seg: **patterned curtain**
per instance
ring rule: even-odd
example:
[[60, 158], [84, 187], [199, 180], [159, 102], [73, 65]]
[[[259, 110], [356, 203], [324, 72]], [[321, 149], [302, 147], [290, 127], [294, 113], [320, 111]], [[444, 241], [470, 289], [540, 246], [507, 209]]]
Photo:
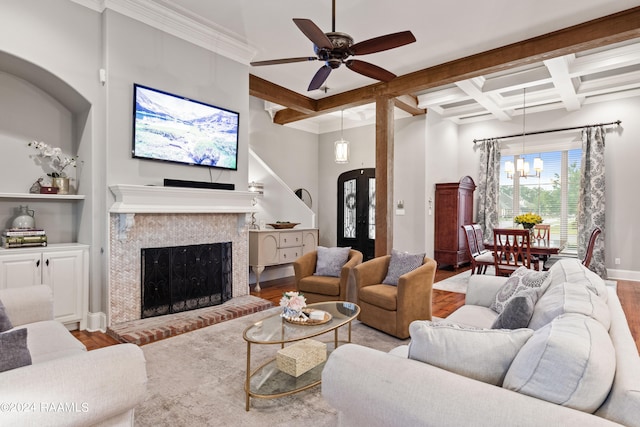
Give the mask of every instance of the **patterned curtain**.
[[499, 181], [500, 167], [500, 142], [496, 139], [492, 139], [484, 142], [481, 146], [478, 192], [479, 197], [478, 206], [477, 222], [481, 226], [485, 239], [493, 235], [493, 228], [499, 223], [498, 214]]
[[603, 231], [595, 245], [592, 259], [589, 268], [601, 277], [606, 279], [605, 256], [604, 250], [605, 220], [605, 131], [602, 126], [583, 128], [582, 135], [582, 152], [580, 194], [578, 204], [578, 257], [583, 260], [589, 239], [594, 228], [598, 227]]

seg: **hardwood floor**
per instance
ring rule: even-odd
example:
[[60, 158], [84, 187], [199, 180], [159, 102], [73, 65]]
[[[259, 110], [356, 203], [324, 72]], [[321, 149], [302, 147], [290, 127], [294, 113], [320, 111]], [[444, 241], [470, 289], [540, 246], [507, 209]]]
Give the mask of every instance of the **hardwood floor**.
[[[618, 294], [630, 327], [631, 333], [640, 352], [640, 283], [630, 281], [618, 280]], [[465, 294], [433, 290], [433, 316], [440, 317], [445, 317], [464, 304]], [[293, 276], [261, 283], [262, 290], [258, 292], [251, 291], [251, 294], [278, 304], [283, 292], [295, 289], [295, 284]], [[118, 343], [115, 339], [101, 332], [73, 331], [73, 335], [78, 339], [90, 350], [104, 347]], [[460, 273], [467, 269], [462, 268], [457, 270], [437, 270], [435, 282], [439, 281]]]

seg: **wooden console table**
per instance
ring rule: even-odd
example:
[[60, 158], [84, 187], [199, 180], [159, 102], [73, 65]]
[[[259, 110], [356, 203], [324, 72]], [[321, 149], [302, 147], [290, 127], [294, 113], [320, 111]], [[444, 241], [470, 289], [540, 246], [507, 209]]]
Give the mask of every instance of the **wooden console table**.
[[262, 230], [249, 230], [249, 264], [256, 277], [255, 291], [259, 292], [261, 289], [259, 283], [261, 274], [267, 266], [281, 265], [291, 263], [304, 254], [316, 250], [318, 243], [318, 229], [299, 229], [295, 229], [277, 230], [276, 229]]

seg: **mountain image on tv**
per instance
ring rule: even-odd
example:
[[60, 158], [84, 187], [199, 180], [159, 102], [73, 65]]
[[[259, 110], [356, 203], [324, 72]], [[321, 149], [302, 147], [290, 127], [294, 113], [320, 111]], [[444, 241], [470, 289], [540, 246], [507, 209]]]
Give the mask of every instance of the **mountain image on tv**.
[[237, 170], [238, 128], [238, 113], [152, 89], [136, 85], [135, 90], [135, 104], [133, 157], [170, 161], [194, 165], [210, 166]]

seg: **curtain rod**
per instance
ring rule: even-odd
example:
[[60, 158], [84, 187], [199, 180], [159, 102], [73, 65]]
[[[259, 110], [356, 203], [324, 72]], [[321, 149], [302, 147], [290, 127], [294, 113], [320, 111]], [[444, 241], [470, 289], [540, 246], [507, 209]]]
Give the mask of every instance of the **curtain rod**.
[[473, 140], [474, 144], [478, 142], [482, 142], [493, 139], [501, 139], [512, 138], [522, 136], [540, 134], [573, 130], [586, 128], [587, 127], [604, 126], [615, 125], [619, 126], [621, 123], [620, 119], [616, 121], [607, 123], [603, 123], [592, 125], [588, 125], [571, 127], [554, 129], [545, 130], [529, 132], [510, 135], [506, 136], [490, 138], [476, 139]]

